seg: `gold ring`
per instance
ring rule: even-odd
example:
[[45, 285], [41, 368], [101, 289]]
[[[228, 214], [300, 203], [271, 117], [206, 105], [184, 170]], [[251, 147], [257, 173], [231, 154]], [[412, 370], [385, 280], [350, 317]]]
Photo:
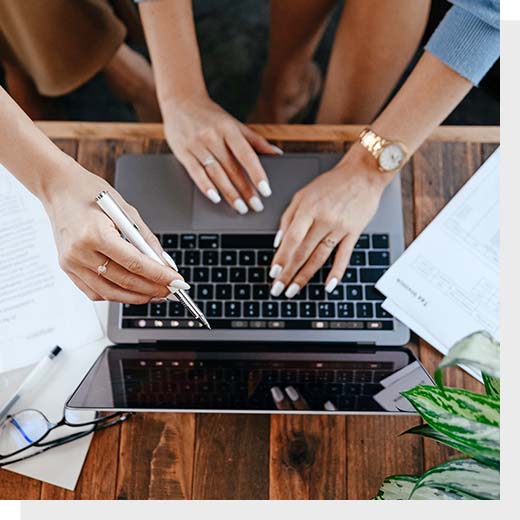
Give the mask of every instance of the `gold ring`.
[[337, 243], [334, 239], [330, 237], [326, 237], [326, 238], [321, 241], [329, 248], [332, 249], [336, 246]]
[[99, 276], [106, 273], [107, 271], [107, 266], [109, 262], [109, 259], [107, 259], [104, 263], [104, 264], [98, 266], [97, 268], [97, 272], [98, 276]]

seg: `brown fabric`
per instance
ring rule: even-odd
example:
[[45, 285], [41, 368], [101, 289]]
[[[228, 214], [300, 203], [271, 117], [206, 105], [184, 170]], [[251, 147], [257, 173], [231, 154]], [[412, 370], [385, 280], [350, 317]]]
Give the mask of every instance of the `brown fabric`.
[[80, 86], [106, 66], [124, 41], [127, 34], [127, 26], [138, 38], [139, 34], [139, 25], [138, 14], [131, 0], [0, 0], [0, 58], [11, 61], [21, 67], [33, 80], [40, 94], [47, 96], [56, 96], [65, 94]]

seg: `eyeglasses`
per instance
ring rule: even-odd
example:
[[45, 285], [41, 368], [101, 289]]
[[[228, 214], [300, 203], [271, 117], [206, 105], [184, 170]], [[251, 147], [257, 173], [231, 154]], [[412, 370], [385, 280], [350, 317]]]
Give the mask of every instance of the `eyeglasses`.
[[[65, 409], [62, 418], [58, 423], [51, 423], [42, 412], [32, 409], [26, 409], [5, 417], [0, 423], [0, 467], [31, 458], [41, 453], [87, 436], [93, 433], [124, 422], [131, 417], [134, 413], [115, 413], [102, 416], [97, 413], [95, 419], [87, 422], [75, 423], [68, 420]], [[60, 437], [45, 441], [50, 433], [64, 426], [87, 429]], [[26, 452], [32, 448], [34, 450]]]

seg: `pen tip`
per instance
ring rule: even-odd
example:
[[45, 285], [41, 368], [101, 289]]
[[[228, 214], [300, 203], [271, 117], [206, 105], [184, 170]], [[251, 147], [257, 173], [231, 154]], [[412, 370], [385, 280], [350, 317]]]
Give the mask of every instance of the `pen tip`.
[[202, 316], [199, 318], [202, 324], [209, 330], [211, 330], [211, 327], [209, 323], [205, 317], [203, 316]]

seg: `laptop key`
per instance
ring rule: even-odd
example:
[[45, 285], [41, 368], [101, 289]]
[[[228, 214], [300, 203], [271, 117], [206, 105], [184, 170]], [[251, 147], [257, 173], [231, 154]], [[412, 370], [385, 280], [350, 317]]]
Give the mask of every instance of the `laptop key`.
[[386, 266], [390, 265], [390, 259], [388, 251], [373, 251], [369, 252], [369, 265], [382, 265]]
[[184, 252], [184, 263], [185, 265], [196, 266], [200, 265], [200, 251], [196, 250], [188, 250]]
[[347, 300], [361, 300], [362, 298], [362, 286], [358, 285], [347, 285], [346, 288], [346, 296]]
[[193, 281], [196, 282], [208, 282], [210, 277], [210, 272], [209, 268], [203, 267], [198, 267], [193, 269]]
[[305, 318], [312, 318], [316, 317], [316, 303], [314, 302], [302, 302], [298, 305], [300, 305], [300, 317]]
[[343, 300], [344, 298], [344, 290], [343, 286], [339, 285], [330, 293], [327, 293], [327, 299], [332, 300]]
[[241, 284], [239, 284], [234, 286], [234, 298], [238, 300], [249, 300], [251, 297], [251, 290], [249, 285]]
[[310, 300], [315, 300], [320, 301], [324, 299], [325, 295], [324, 287], [321, 285], [313, 284], [309, 284], [308, 287], [308, 296]]
[[354, 251], [351, 256], [350, 263], [349, 265], [354, 266], [362, 266], [366, 265], [366, 255], [365, 251]]
[[214, 289], [215, 288], [211, 285], [207, 284], [201, 284], [197, 286], [197, 298], [204, 300], [209, 300], [213, 299]]
[[342, 279], [342, 282], [347, 283], [355, 283], [358, 281], [357, 270], [356, 268], [347, 268], [345, 272]]
[[222, 302], [218, 301], [213, 301], [211, 302], [207, 302], [206, 309], [206, 313], [208, 317], [221, 317], [222, 311]]
[[230, 281], [234, 283], [241, 283], [246, 282], [246, 269], [241, 267], [233, 267], [235, 268], [230, 268]]
[[193, 234], [183, 234], [182, 236], [181, 234], [180, 245], [181, 249], [195, 249], [196, 247], [196, 236]]
[[226, 302], [225, 305], [225, 316], [228, 317], [240, 317], [241, 313], [241, 303], [239, 302]]
[[373, 286], [371, 285], [366, 285], [365, 288], [365, 299], [370, 301], [377, 300], [384, 300], [385, 297]]
[[240, 251], [239, 254], [239, 265], [246, 265], [250, 266], [255, 265], [256, 261], [255, 260], [255, 255], [254, 251]]
[[265, 268], [261, 267], [250, 267], [248, 270], [248, 282], [253, 283], [264, 283], [266, 279], [266, 277]]
[[281, 303], [281, 317], [284, 318], [296, 318], [297, 316], [297, 304], [294, 302], [289, 302], [285, 301]]
[[352, 303], [346, 302], [341, 302], [337, 304], [338, 308], [338, 317], [341, 318], [353, 318], [354, 316], [354, 306]]
[[236, 251], [222, 251], [221, 254], [221, 264], [224, 265], [236, 265], [237, 263], [237, 256]]
[[360, 281], [364, 283], [376, 283], [379, 278], [385, 273], [386, 269], [380, 268], [361, 268], [360, 271]]
[[202, 264], [205, 265], [211, 266], [216, 265], [218, 265], [218, 252], [216, 251], [203, 251], [202, 254]]
[[219, 239], [218, 235], [214, 235], [213, 234], [209, 235], [199, 235], [199, 242], [198, 247], [201, 249], [217, 249], [219, 246]]
[[169, 317], [185, 317], [186, 313], [184, 306], [179, 302], [170, 302], [169, 305], [169, 311], [168, 313]]
[[253, 299], [256, 300], [265, 300], [269, 299], [270, 290], [270, 286], [266, 284], [260, 285], [257, 284], [253, 285]]
[[369, 247], [369, 236], [366, 234], [361, 234], [355, 246], [355, 249], [368, 249]]
[[221, 300], [230, 300], [232, 296], [232, 292], [231, 287], [232, 286], [228, 285], [219, 284], [215, 286], [216, 299]]
[[162, 238], [161, 243], [164, 249], [177, 249], [178, 247], [178, 235], [170, 234], [164, 234], [166, 235], [162, 235]]
[[273, 256], [273, 252], [272, 250], [264, 251], [266, 250], [261, 250], [257, 252], [257, 264], [260, 266], [267, 266], [271, 265], [271, 263]]
[[390, 318], [391, 316], [387, 311], [382, 308], [382, 304], [381, 303], [377, 303], [376, 306], [376, 317], [383, 318]]
[[158, 303], [150, 304], [150, 315], [153, 317], [166, 317], [167, 307], [167, 306], [166, 302], [162, 303]]
[[148, 314], [148, 305], [146, 304], [138, 305], [124, 304], [123, 307], [123, 316], [147, 316]]
[[221, 249], [268, 249], [273, 248], [274, 234], [232, 234], [228, 235], [222, 235], [221, 240]]
[[228, 282], [228, 268], [224, 267], [214, 267], [212, 268], [211, 269], [211, 281], [214, 282], [220, 283], [224, 282]]
[[388, 234], [376, 234], [372, 235], [372, 247], [376, 249], [388, 249], [389, 247], [389, 238]]
[[250, 318], [256, 318], [260, 316], [260, 306], [259, 302], [254, 302], [248, 301], [250, 302], [244, 302], [243, 308], [244, 314], [245, 317]]
[[263, 302], [262, 305], [262, 313], [264, 318], [277, 318], [278, 316], [279, 306], [278, 302], [274, 302], [271, 301], [267, 302]]
[[372, 318], [373, 316], [373, 304], [369, 302], [360, 302], [356, 304], [356, 309], [357, 317], [360, 318]]
[[318, 316], [321, 318], [334, 318], [335, 316], [335, 306], [333, 302], [322, 302], [318, 303]]

